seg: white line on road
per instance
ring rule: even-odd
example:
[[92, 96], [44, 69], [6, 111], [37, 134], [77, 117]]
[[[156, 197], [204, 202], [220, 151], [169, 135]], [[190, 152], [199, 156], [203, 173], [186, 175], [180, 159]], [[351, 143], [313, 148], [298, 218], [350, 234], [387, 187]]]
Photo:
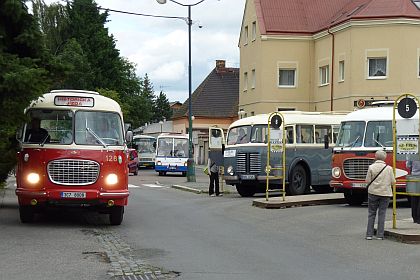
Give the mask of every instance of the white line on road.
[[130, 184], [128, 184], [128, 187], [131, 188], [141, 188], [143, 185], [143, 187], [156, 188], [168, 188], [167, 186], [154, 184], [141, 184], [141, 186]]

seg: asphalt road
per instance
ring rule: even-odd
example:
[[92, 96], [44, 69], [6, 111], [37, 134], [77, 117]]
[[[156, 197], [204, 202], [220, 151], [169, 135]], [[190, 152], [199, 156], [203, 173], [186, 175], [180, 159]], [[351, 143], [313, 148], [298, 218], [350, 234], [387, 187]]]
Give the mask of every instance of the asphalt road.
[[[109, 279], [112, 274], [118, 275], [121, 271], [127, 277], [141, 277], [151, 272], [158, 279], [356, 279], [418, 279], [420, 275], [420, 253], [419, 246], [398, 243], [390, 240], [364, 240], [367, 212], [366, 206], [354, 207], [343, 205], [316, 206], [269, 210], [252, 207], [252, 198], [243, 198], [234, 193], [219, 197], [210, 197], [205, 194], [195, 194], [170, 188], [170, 184], [186, 182], [184, 177], [172, 176], [160, 177], [150, 170], [142, 170], [139, 176], [130, 176], [130, 199], [122, 225], [115, 227], [108, 226], [106, 217], [84, 212], [60, 212], [40, 216], [35, 224], [23, 225], [19, 223], [15, 198], [6, 196], [0, 204], [0, 279]], [[400, 218], [408, 218], [410, 209], [401, 203], [398, 214]], [[391, 220], [392, 208], [388, 209], [387, 220]], [[143, 279], [139, 278], [119, 278], [124, 279]]]

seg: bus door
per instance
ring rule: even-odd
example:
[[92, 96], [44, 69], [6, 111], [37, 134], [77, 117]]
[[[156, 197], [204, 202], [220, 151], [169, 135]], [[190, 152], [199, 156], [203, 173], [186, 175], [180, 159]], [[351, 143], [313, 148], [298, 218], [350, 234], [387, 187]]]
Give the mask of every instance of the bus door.
[[224, 164], [223, 156], [225, 141], [224, 133], [222, 128], [214, 127], [209, 127], [209, 152], [208, 156], [213, 159], [218, 166], [223, 166]]

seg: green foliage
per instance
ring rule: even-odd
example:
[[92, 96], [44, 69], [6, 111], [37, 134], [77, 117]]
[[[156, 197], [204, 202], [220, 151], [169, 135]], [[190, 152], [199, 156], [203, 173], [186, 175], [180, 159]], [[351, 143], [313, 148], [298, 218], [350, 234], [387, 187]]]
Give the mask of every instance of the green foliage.
[[171, 110], [169, 102], [165, 94], [161, 91], [157, 97], [156, 97], [154, 109], [154, 119], [157, 121], [163, 121], [163, 119], [169, 120], [172, 116], [172, 110]]
[[7, 177], [8, 173], [15, 164], [15, 155], [17, 144], [15, 140], [15, 132], [24, 119], [24, 109], [29, 105], [31, 101], [37, 99], [48, 87], [48, 71], [46, 68], [50, 67], [47, 56], [43, 47], [40, 33], [36, 23], [33, 18], [28, 12], [24, 1], [14, 0], [5, 0], [0, 2], [0, 113], [0, 153], [2, 156], [0, 160], [0, 182], [4, 181]]

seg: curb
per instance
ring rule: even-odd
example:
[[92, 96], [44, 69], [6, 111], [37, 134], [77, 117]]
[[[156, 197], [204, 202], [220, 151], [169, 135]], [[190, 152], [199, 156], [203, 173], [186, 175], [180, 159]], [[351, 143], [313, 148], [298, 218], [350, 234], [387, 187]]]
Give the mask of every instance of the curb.
[[385, 221], [385, 235], [391, 239], [398, 242], [410, 244], [420, 244], [420, 225], [413, 223], [411, 219], [404, 219], [402, 220], [397, 220], [397, 224], [398, 228], [394, 229], [392, 227], [392, 221]]
[[275, 197], [268, 201], [264, 198], [260, 199], [257, 199], [253, 201], [252, 205], [256, 207], [268, 209], [281, 209], [293, 207], [308, 206], [322, 205], [339, 204], [344, 204], [346, 203], [342, 193], [338, 194], [335, 193], [331, 194], [317, 194], [313, 195], [291, 196], [287, 196], [284, 202], [281, 197]]
[[202, 190], [192, 188], [180, 185], [172, 185], [172, 188], [181, 190], [194, 193], [197, 194], [201, 194], [202, 192]]

